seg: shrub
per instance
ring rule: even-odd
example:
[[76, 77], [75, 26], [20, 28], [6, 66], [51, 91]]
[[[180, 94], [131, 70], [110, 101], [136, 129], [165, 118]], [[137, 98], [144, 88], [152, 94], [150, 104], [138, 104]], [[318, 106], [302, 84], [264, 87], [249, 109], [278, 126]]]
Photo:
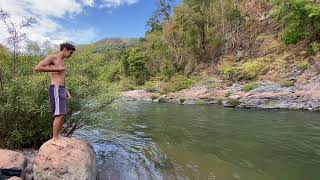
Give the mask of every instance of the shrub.
[[314, 42], [309, 45], [307, 50], [308, 54], [313, 55], [318, 54], [316, 53], [320, 52], [320, 43], [316, 42]]
[[233, 107], [235, 107], [241, 104], [239, 100], [230, 98], [228, 99], [227, 100], [227, 104]]
[[302, 70], [305, 70], [309, 68], [310, 67], [310, 63], [306, 60], [301, 61], [298, 65], [298, 68]]
[[287, 80], [282, 80], [281, 82], [280, 80], [280, 85], [284, 87], [289, 87], [294, 86], [294, 82]]
[[222, 68], [223, 73], [223, 77], [228, 80], [234, 80], [232, 81], [243, 80], [249, 80], [256, 79], [258, 76], [259, 75], [265, 74], [267, 72], [268, 68], [267, 64], [264, 59], [260, 59], [253, 61], [254, 60], [250, 60], [241, 65], [227, 65]]
[[231, 80], [238, 79], [240, 70], [240, 68], [229, 65], [225, 65], [227, 66], [223, 67], [223, 77], [228, 80]]
[[250, 83], [248, 83], [243, 86], [243, 90], [246, 92], [249, 92], [254, 89], [260, 86], [256, 83], [252, 82]]
[[225, 97], [230, 97], [233, 93], [229, 91], [229, 93], [228, 91], [225, 95]]
[[172, 92], [176, 92], [181, 90], [186, 89], [190, 87], [194, 84], [195, 81], [193, 79], [186, 77], [188, 76], [181, 75], [177, 75], [173, 77], [169, 82], [163, 83], [161, 90], [161, 93], [164, 94]]
[[156, 93], [159, 92], [160, 89], [159, 82], [155, 81], [147, 81], [145, 84], [144, 89], [148, 92]]
[[266, 71], [265, 65], [266, 66], [264, 62], [256, 61], [251, 61], [244, 63], [241, 67], [240, 79], [244, 79], [249, 80], [255, 79], [259, 76], [257, 75], [264, 74]]
[[320, 33], [320, 6], [317, 2], [313, 2], [309, 0], [276, 0], [277, 8], [275, 12], [275, 17], [286, 26], [282, 34], [283, 41], [287, 44], [295, 44], [301, 40], [305, 38], [312, 38], [317, 37]]
[[223, 100], [222, 99], [218, 99], [217, 102], [218, 105], [222, 105], [223, 104]]

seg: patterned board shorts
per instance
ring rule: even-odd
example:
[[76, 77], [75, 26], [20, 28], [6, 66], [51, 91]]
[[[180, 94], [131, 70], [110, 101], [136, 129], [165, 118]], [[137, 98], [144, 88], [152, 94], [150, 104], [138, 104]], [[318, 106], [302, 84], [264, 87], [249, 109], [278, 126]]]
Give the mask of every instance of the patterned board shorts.
[[67, 92], [65, 86], [61, 85], [50, 85], [49, 88], [49, 98], [51, 107], [51, 111], [53, 116], [66, 115], [68, 111], [67, 104]]

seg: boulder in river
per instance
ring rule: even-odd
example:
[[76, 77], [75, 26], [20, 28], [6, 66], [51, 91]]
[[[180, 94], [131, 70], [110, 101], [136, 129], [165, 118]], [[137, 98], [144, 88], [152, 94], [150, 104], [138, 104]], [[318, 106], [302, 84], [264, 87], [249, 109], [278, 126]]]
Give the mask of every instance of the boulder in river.
[[52, 143], [52, 139], [48, 141], [41, 146], [39, 151], [36, 157], [33, 169], [34, 171], [34, 179], [57, 179], [80, 180], [96, 180], [96, 160], [95, 153], [93, 149], [87, 141], [83, 140], [67, 138], [61, 138], [59, 141], [59, 146]]

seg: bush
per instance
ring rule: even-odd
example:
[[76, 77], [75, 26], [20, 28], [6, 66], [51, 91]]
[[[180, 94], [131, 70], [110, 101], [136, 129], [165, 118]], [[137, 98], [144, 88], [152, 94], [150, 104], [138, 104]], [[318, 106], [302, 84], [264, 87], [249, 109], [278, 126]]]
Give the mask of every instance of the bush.
[[[0, 55], [0, 77], [1, 81], [0, 94], [0, 146], [7, 148], [38, 147], [44, 142], [51, 138], [52, 126], [52, 116], [50, 110], [48, 99], [48, 87], [50, 83], [47, 74], [43, 73], [36, 73], [33, 71], [34, 67], [42, 58], [37, 56], [18, 56], [16, 63], [16, 71], [12, 71], [13, 64], [11, 60], [10, 53], [5, 56]], [[108, 85], [105, 80], [105, 74], [101, 74], [105, 68], [102, 57], [97, 55], [93, 54], [91, 50], [85, 49], [86, 50], [76, 52], [70, 61], [66, 61], [67, 66], [73, 67], [67, 70], [66, 83], [67, 87], [73, 99], [68, 103], [69, 111], [62, 134], [69, 136], [76, 130], [85, 125], [92, 125], [96, 123], [98, 119], [90, 116], [93, 111], [97, 111], [110, 103], [116, 94], [116, 93], [109, 94]], [[99, 102], [98, 105], [92, 105], [94, 101]]]
[[227, 104], [233, 107], [235, 107], [241, 104], [239, 100], [235, 99], [233, 99], [229, 98], [228, 100], [227, 98]]
[[144, 88], [147, 92], [158, 93], [160, 91], [160, 87], [159, 82], [155, 81], [147, 81], [145, 84]]
[[282, 38], [284, 42], [288, 45], [289, 44], [295, 44], [301, 40], [307, 38], [316, 38], [320, 33], [320, 6], [317, 2], [313, 2], [309, 0], [276, 0], [277, 8], [275, 15], [276, 18], [286, 26], [282, 34]]
[[150, 78], [150, 74], [146, 66], [147, 57], [142, 53], [140, 49], [136, 48], [134, 48], [129, 51], [128, 59], [129, 69], [129, 76], [133, 77], [134, 80], [137, 85], [142, 85]]
[[115, 82], [120, 80], [120, 76], [121, 64], [118, 62], [111, 62], [113, 63], [109, 63], [108, 68], [105, 69], [104, 74], [105, 77], [108, 82]]
[[241, 66], [240, 80], [241, 79], [250, 80], [255, 79], [259, 76], [258, 75], [264, 74], [266, 73], [266, 69], [265, 66], [266, 66], [264, 62], [256, 61], [250, 61], [245, 63]]
[[240, 68], [239, 67], [235, 67], [231, 65], [227, 65], [222, 68], [223, 73], [223, 77], [226, 79], [231, 80], [237, 80], [239, 76], [240, 70]]
[[233, 93], [229, 91], [229, 93], [228, 91], [225, 95], [225, 97], [230, 97]]
[[164, 94], [172, 92], [176, 92], [181, 90], [186, 89], [190, 87], [194, 84], [194, 80], [183, 75], [175, 75], [169, 82], [163, 83], [163, 84], [161, 88], [161, 93]]
[[254, 89], [260, 86], [256, 83], [252, 82], [250, 83], [248, 83], [243, 86], [243, 90], [246, 92], [249, 92]]
[[281, 82], [280, 80], [280, 85], [283, 87], [289, 87], [294, 86], [294, 82], [287, 80], [282, 80]]
[[309, 45], [307, 50], [308, 54], [312, 55], [316, 55], [319, 51], [320, 53], [320, 43], [316, 42], [314, 42]]
[[298, 68], [302, 70], [305, 70], [309, 68], [310, 67], [310, 63], [306, 60], [301, 61], [298, 65]]
[[[3, 89], [0, 89], [0, 130], [0, 147], [12, 148], [31, 147], [37, 147], [50, 138], [51, 135], [52, 117], [49, 111], [49, 107], [47, 91], [49, 83], [47, 80], [45, 75], [40, 76], [28, 75], [23, 75], [10, 71], [10, 66], [4, 66], [4, 73], [5, 77], [15, 76], [11, 80], [7, 79], [4, 79], [3, 84]], [[30, 58], [29, 65], [18, 67], [27, 70], [28, 68], [33, 69], [32, 64], [33, 61]]]
[[213, 84], [211, 84], [207, 86], [207, 88], [212, 89], [223, 89], [224, 87], [224, 85], [215, 83]]
[[234, 80], [232, 81], [243, 80], [252, 80], [257, 78], [259, 74], [260, 75], [264, 74], [267, 72], [268, 68], [267, 64], [264, 59], [260, 59], [253, 61], [254, 60], [250, 60], [241, 65], [227, 65], [222, 68], [223, 73], [223, 77], [228, 80]]

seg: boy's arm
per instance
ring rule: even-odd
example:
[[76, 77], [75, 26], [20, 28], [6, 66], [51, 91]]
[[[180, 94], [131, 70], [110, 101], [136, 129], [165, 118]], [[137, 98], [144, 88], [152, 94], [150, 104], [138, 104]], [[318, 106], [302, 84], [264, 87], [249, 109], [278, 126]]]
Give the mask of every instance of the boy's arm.
[[55, 67], [49, 67], [49, 66], [53, 61], [55, 58], [54, 56], [50, 55], [48, 56], [37, 65], [35, 67], [35, 71], [40, 72], [59, 72], [64, 70], [66, 68], [62, 67], [57, 68]]

